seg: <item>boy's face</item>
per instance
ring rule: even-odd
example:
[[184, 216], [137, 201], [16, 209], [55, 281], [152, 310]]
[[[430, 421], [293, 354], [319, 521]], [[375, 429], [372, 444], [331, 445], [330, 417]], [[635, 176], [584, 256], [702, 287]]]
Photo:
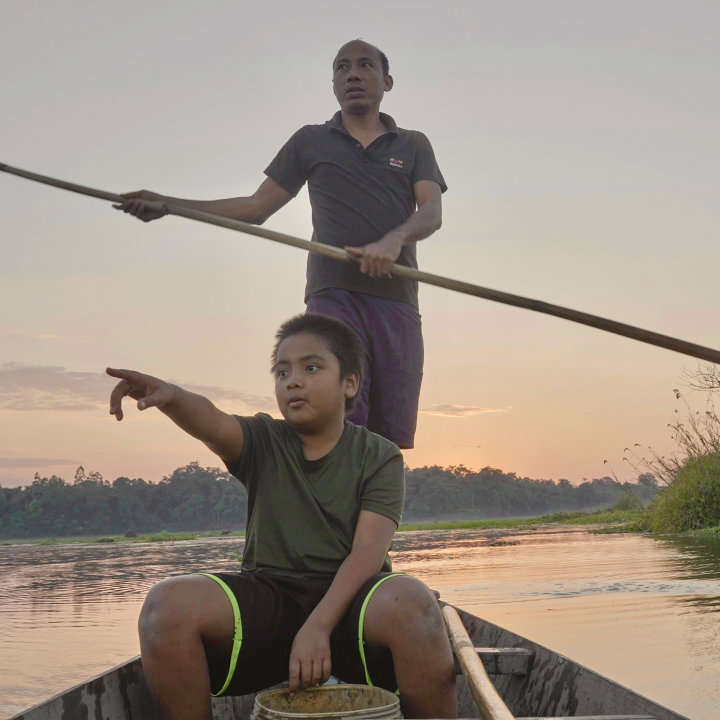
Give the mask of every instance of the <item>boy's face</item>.
[[358, 389], [358, 376], [353, 374], [341, 380], [339, 361], [322, 340], [310, 334], [300, 333], [287, 338], [279, 345], [274, 373], [276, 398], [282, 415], [292, 426], [315, 430], [342, 419], [345, 414], [345, 398], [354, 396]]

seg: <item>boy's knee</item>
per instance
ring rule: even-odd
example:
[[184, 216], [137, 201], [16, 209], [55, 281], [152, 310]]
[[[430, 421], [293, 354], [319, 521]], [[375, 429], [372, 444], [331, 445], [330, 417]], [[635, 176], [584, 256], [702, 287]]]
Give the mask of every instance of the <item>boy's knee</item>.
[[437, 600], [430, 590], [421, 580], [408, 576], [402, 576], [388, 581], [381, 586], [376, 593], [385, 590], [377, 599], [380, 601], [377, 608], [384, 619], [387, 627], [402, 633], [409, 631], [421, 634], [426, 637], [445, 632], [444, 625]]
[[158, 641], [164, 636], [180, 628], [191, 629], [193, 624], [193, 617], [196, 613], [193, 608], [192, 595], [192, 582], [193, 576], [181, 576], [163, 580], [152, 587], [146, 597], [139, 618], [138, 627], [141, 640], [145, 645]]

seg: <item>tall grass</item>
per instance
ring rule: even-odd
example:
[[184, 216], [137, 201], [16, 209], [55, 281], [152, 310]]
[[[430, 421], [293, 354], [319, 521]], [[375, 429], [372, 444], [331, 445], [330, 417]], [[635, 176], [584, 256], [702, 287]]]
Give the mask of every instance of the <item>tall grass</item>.
[[649, 458], [634, 456], [658, 478], [665, 487], [651, 503], [643, 514], [642, 523], [645, 529], [657, 532], [687, 532], [720, 525], [720, 420], [715, 409], [714, 398], [720, 388], [720, 371], [714, 366], [701, 366], [695, 371], [683, 371], [690, 388], [708, 392], [705, 412], [692, 411], [684, 397], [678, 390], [674, 391], [677, 399], [684, 403], [686, 411], [682, 414], [676, 409], [676, 418], [669, 426], [677, 448], [670, 456], [662, 456], [648, 448]]
[[688, 458], [674, 477], [670, 485], [660, 493], [650, 505], [645, 513], [644, 522], [648, 529], [655, 532], [684, 532], [713, 527], [720, 524], [720, 454], [709, 454], [704, 456]]

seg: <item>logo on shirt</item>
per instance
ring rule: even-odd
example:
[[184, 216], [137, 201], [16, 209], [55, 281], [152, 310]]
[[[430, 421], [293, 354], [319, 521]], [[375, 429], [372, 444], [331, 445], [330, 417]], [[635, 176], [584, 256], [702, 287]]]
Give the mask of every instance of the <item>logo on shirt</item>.
[[391, 157], [389, 161], [391, 167], [403, 168], [403, 160], [399, 160]]

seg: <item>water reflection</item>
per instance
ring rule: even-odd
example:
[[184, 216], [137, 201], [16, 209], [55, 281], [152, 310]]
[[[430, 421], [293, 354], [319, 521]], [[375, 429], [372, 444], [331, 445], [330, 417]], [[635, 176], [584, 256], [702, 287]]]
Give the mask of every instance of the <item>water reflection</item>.
[[[677, 577], [711, 581], [720, 580], [720, 538], [664, 537], [656, 541], [663, 544], [670, 550], [668, 560], [669, 565], [673, 568]], [[709, 589], [707, 594], [694, 596], [688, 596], [678, 599], [683, 603], [696, 609], [700, 612], [716, 612], [720, 610], [720, 589], [715, 590]]]
[[43, 545], [26, 545], [4, 546], [0, 549], [0, 570], [3, 580], [0, 590], [0, 613], [15, 605], [22, 608], [24, 604], [44, 610], [55, 604], [65, 605], [69, 602], [80, 604], [103, 602], [116, 602], [144, 594], [155, 582], [167, 576], [198, 571], [209, 567], [216, 568], [238, 569], [236, 558], [241, 553], [245, 541], [239, 538], [223, 539], [214, 538], [209, 540], [144, 544], [138, 543]]
[[[421, 577], [445, 599], [555, 649], [697, 720], [720, 718], [720, 542], [690, 538], [651, 538], [629, 535], [590, 535], [582, 527], [517, 531], [485, 531], [415, 532], [398, 535], [393, 548], [394, 567]], [[172, 543], [0, 546], [0, 718], [7, 718], [30, 705], [137, 653], [136, 620], [144, 595], [155, 582], [167, 576], [203, 570], [237, 570], [244, 541], [235, 537]]]

